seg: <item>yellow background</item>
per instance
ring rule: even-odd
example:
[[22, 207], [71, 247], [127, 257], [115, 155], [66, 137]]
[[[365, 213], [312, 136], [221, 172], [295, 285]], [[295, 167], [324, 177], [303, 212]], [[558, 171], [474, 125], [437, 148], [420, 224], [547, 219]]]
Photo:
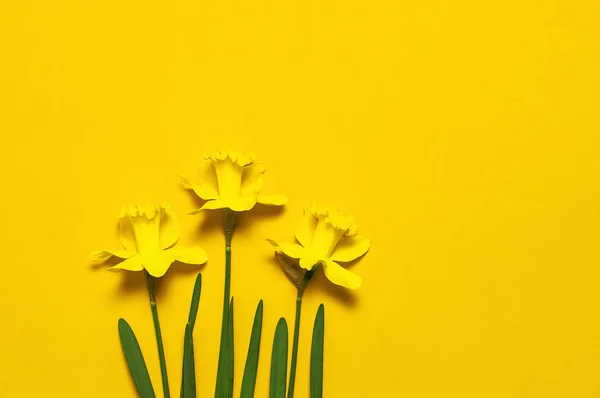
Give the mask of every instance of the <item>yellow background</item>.
[[[295, 290], [275, 263], [266, 236], [290, 241], [304, 205], [314, 200], [352, 211], [373, 243], [371, 252], [351, 269], [365, 278], [363, 288], [353, 294], [331, 287], [321, 275], [306, 291], [296, 396], [308, 397], [308, 350], [313, 319], [319, 302], [326, 305], [325, 397], [596, 397], [600, 395], [600, 156], [600, 73], [600, 7], [598, 1], [417, 1], [65, 1], [0, 1], [0, 174], [2, 214], [0, 221], [0, 397], [127, 397], [135, 395], [118, 342], [116, 319], [124, 316], [137, 332], [159, 397], [160, 379], [150, 313], [141, 276], [112, 273], [91, 267], [87, 257], [92, 250], [119, 247], [115, 220], [122, 203], [169, 201], [182, 219], [182, 245], [200, 244], [208, 251], [196, 338], [199, 397], [212, 397], [217, 359], [223, 277], [223, 239], [217, 215], [186, 216], [199, 203], [177, 184], [177, 174], [192, 175], [204, 150], [222, 147], [254, 150], [267, 167], [263, 193], [286, 194], [291, 200], [281, 214], [259, 210], [243, 216], [235, 237], [232, 288], [236, 301], [236, 392], [240, 383], [254, 309], [260, 297], [266, 302], [257, 397], [267, 397], [270, 352], [276, 319], [284, 315], [292, 325]], [[160, 283], [158, 296], [173, 396], [178, 396], [184, 327], [195, 270], [179, 265]]]

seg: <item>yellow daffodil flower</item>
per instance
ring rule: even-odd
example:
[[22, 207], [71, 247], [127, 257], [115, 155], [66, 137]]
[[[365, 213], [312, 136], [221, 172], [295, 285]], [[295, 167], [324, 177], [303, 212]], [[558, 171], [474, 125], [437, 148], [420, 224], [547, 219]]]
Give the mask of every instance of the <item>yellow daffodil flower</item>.
[[207, 254], [204, 249], [197, 247], [182, 249], [172, 248], [180, 237], [180, 228], [175, 214], [167, 203], [157, 206], [148, 205], [144, 206], [136, 206], [130, 205], [123, 208], [119, 217], [119, 231], [120, 239], [123, 249], [115, 250], [100, 250], [92, 253], [92, 261], [97, 262], [103, 262], [112, 257], [116, 257], [125, 260], [109, 269], [120, 269], [132, 271], [140, 271], [145, 270], [154, 277], [162, 277], [174, 261], [190, 264], [204, 264], [207, 260]]
[[262, 163], [255, 161], [253, 154], [247, 155], [235, 152], [226, 152], [221, 150], [215, 153], [206, 153], [200, 165], [199, 173], [195, 179], [191, 180], [181, 177], [184, 187], [194, 191], [196, 195], [207, 202], [199, 209], [191, 214], [197, 214], [200, 210], [215, 209], [229, 209], [236, 212], [246, 211], [252, 209], [256, 203], [268, 205], [284, 205], [287, 201], [287, 197], [280, 195], [260, 195], [265, 168]]
[[269, 242], [290, 258], [298, 259], [300, 267], [309, 270], [320, 264], [322, 265], [326, 276], [333, 283], [351, 289], [357, 289], [362, 284], [362, 278], [340, 266], [337, 262], [350, 262], [364, 255], [370, 248], [371, 240], [358, 234], [358, 226], [353, 217], [338, 210], [330, 210], [313, 204], [310, 208], [305, 209], [302, 221], [296, 232], [296, 238], [300, 244], [280, 244], [268, 238]]

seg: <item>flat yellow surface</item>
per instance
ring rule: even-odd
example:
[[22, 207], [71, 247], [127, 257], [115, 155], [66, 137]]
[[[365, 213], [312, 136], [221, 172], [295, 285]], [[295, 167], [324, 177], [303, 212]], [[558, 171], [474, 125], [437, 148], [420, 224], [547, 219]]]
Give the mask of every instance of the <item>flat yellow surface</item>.
[[314, 200], [351, 211], [374, 243], [369, 254], [351, 268], [365, 280], [356, 294], [331, 287], [321, 274], [307, 290], [303, 315], [296, 397], [308, 397], [308, 352], [313, 321], [319, 302], [326, 305], [325, 397], [598, 397], [600, 393], [600, 70], [600, 6], [598, 1], [414, 1], [27, 1], [0, 1], [0, 173], [2, 214], [0, 228], [0, 397], [135, 397], [118, 340], [117, 318], [126, 317], [138, 335], [159, 397], [160, 378], [150, 312], [141, 274], [113, 273], [89, 266], [91, 250], [118, 247], [116, 220], [121, 204], [169, 201], [182, 220], [182, 245], [199, 244], [209, 252], [209, 264], [199, 268], [177, 265], [159, 285], [158, 300], [173, 396], [179, 396], [183, 332], [196, 268], [203, 271], [204, 286], [195, 336], [199, 397], [212, 397], [216, 372], [224, 267], [223, 237], [218, 215], [186, 216], [200, 203], [178, 185], [177, 174], [192, 175], [204, 150], [222, 147], [254, 150], [267, 167], [263, 193], [289, 195], [290, 201], [282, 213], [259, 210], [243, 215], [234, 239], [232, 292], [236, 299], [236, 393], [239, 389], [254, 310], [260, 297], [266, 302], [257, 397], [267, 397], [270, 353], [275, 324], [281, 315], [293, 324], [295, 290], [275, 263], [266, 236], [290, 242], [303, 206]]

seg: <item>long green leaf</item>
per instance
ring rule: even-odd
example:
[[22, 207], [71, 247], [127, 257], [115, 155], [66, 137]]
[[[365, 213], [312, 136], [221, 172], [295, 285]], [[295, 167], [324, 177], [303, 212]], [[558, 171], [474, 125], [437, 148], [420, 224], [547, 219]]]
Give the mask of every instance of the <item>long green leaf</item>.
[[215, 394], [215, 398], [228, 398], [227, 389], [228, 379], [227, 375], [228, 369], [228, 345], [227, 341], [228, 329], [228, 322], [231, 306], [230, 288], [231, 274], [231, 244], [232, 234], [235, 217], [235, 213], [226, 209], [224, 213], [223, 222], [224, 220], [226, 242], [225, 247], [226, 254], [225, 263], [225, 281], [223, 307], [219, 353]]
[[260, 347], [263, 315], [263, 300], [260, 300], [256, 310], [252, 330], [248, 351], [241, 388], [240, 398], [253, 398], [254, 394], [257, 375], [258, 363]]
[[199, 304], [201, 292], [202, 284], [202, 275], [199, 273], [197, 276], [194, 286], [193, 292], [188, 319], [188, 322], [191, 326], [191, 331], [193, 332], [197, 315]]
[[226, 372], [225, 383], [225, 398], [233, 398], [234, 370], [234, 299], [235, 298], [231, 297], [229, 308], [228, 320], [227, 329], [226, 348], [225, 365]]
[[229, 314], [229, 305], [227, 305], [227, 311], [223, 314], [222, 325], [219, 353], [218, 363], [216, 384], [215, 391], [215, 398], [226, 398], [226, 379], [227, 367], [226, 369], [227, 361], [227, 325]]
[[323, 367], [324, 345], [324, 305], [320, 304], [317, 312], [313, 329], [310, 365], [310, 398], [322, 398], [323, 382]]
[[194, 359], [194, 350], [192, 332], [192, 328], [190, 324], [187, 323], [184, 338], [184, 348], [182, 372], [182, 381], [180, 397], [183, 398], [196, 398], [195, 368]]
[[285, 398], [286, 388], [287, 365], [288, 349], [288, 329], [286, 321], [284, 318], [280, 318], [277, 324], [273, 344], [271, 365], [270, 382], [270, 398]]
[[190, 308], [190, 310], [184, 336], [184, 350], [182, 370], [182, 380], [180, 396], [182, 398], [196, 398], [196, 392], [195, 364], [193, 338], [193, 333], [199, 305], [202, 283], [202, 275], [198, 273], [195, 283]]
[[233, 328], [234, 330], [233, 317], [234, 300], [231, 296], [225, 315], [225, 326], [222, 330], [221, 344], [217, 374], [217, 380], [215, 394], [215, 398], [233, 398], [234, 353], [234, 346], [233, 341], [234, 337]]
[[146, 364], [137, 339], [130, 325], [122, 318], [118, 320], [118, 329], [122, 347], [128, 367], [141, 398], [156, 398], [154, 390], [151, 382]]

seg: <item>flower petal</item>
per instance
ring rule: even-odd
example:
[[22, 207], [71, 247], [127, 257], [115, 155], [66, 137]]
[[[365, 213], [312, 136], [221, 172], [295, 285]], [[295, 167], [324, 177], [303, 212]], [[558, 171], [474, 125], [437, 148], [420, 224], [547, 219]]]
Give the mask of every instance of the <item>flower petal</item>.
[[131, 219], [132, 218], [125, 214], [119, 219], [119, 235], [121, 244], [125, 249], [130, 251], [137, 252], [137, 247], [135, 233]]
[[133, 256], [135, 253], [130, 251], [124, 250], [98, 250], [100, 251], [95, 251], [91, 253], [91, 260], [95, 263], [100, 263], [105, 261], [114, 256], [122, 259], [126, 259]]
[[203, 248], [197, 247], [192, 247], [194, 248], [174, 249], [169, 250], [169, 251], [175, 260], [187, 264], [194, 264], [199, 265], [204, 263], [208, 260], [207, 253]]
[[[221, 199], [214, 199], [216, 200], [211, 200], [205, 203], [199, 210], [210, 210], [228, 208], [228, 203], [225, 201]], [[196, 211], [191, 214], [195, 214], [199, 211]]]
[[240, 191], [242, 182], [243, 170], [243, 166], [240, 165], [233, 159], [238, 157], [234, 154], [232, 158], [227, 158], [223, 160], [216, 161], [213, 163], [217, 178], [219, 197], [225, 200], [238, 197], [240, 196]]
[[204, 200], [208, 200], [217, 199], [219, 196], [218, 192], [216, 191], [212, 188], [207, 186], [203, 186], [196, 184], [192, 184], [192, 189], [197, 196]]
[[307, 250], [306, 252], [300, 259], [299, 265], [303, 268], [307, 270], [311, 270], [318, 264], [322, 262], [317, 257], [312, 254]]
[[279, 244], [273, 240], [267, 238], [267, 241], [280, 250], [286, 255], [291, 258], [300, 259], [303, 255], [306, 249], [298, 244]]
[[142, 265], [141, 256], [139, 255], [135, 255], [118, 264], [108, 269], [110, 270], [119, 269], [131, 271], [141, 271], [144, 269]]
[[366, 253], [369, 249], [371, 244], [371, 240], [363, 236], [343, 236], [337, 244], [330, 257], [332, 261], [346, 262], [353, 261]]
[[238, 212], [247, 211], [253, 208], [256, 203], [256, 196], [248, 196], [246, 197], [242, 197], [234, 198], [230, 199], [228, 207], [232, 210]]
[[167, 205], [163, 205], [163, 209], [160, 215], [159, 236], [159, 245], [160, 249], [166, 249], [170, 247], [175, 244], [178, 240], [180, 236], [180, 229], [178, 221], [175, 213], [168, 208]]
[[[131, 229], [135, 245], [135, 252], [142, 254], [151, 254], [156, 252], [160, 249], [159, 244], [159, 235], [160, 219], [161, 215], [164, 210], [163, 206], [154, 206], [149, 204], [142, 206], [132, 206], [123, 216], [123, 221], [122, 226]], [[129, 240], [129, 235], [121, 235], [126, 236]], [[128, 229], [124, 230], [129, 233]]]
[[192, 190], [192, 182], [188, 179], [180, 175], [179, 176], [180, 182], [183, 188], [185, 189]]
[[261, 204], [268, 205], [272, 205], [277, 206], [284, 205], [288, 200], [287, 196], [281, 195], [259, 195], [258, 198], [257, 202]]
[[362, 283], [362, 278], [355, 274], [347, 270], [332, 260], [328, 260], [324, 265], [324, 271], [326, 276], [329, 280], [335, 284], [345, 287], [349, 289], [356, 289], [360, 287]]
[[216, 171], [213, 162], [209, 159], [203, 159], [200, 164], [199, 172], [196, 179], [192, 184], [192, 188], [199, 197], [205, 200], [217, 199], [219, 196], [219, 188]]
[[315, 228], [316, 230], [317, 220], [312, 214], [311, 209], [305, 209], [303, 217], [296, 231], [295, 235], [297, 240], [305, 247], [309, 247], [313, 239]]
[[193, 190], [196, 195], [202, 199], [207, 200], [217, 199], [219, 197], [218, 192], [216, 189], [209, 185], [201, 185], [197, 183], [191, 181], [183, 176], [179, 176], [181, 183], [184, 188], [189, 190]]
[[175, 260], [170, 250], [166, 251], [161, 251], [157, 253], [146, 255], [143, 256], [142, 261], [143, 268], [145, 268], [151, 276], [158, 278], [163, 276], [166, 272], [170, 266]]
[[242, 177], [240, 192], [240, 196], [244, 197], [247, 196], [256, 196], [260, 191], [262, 187], [263, 177], [265, 170], [264, 164], [261, 162], [254, 162], [244, 167]]

